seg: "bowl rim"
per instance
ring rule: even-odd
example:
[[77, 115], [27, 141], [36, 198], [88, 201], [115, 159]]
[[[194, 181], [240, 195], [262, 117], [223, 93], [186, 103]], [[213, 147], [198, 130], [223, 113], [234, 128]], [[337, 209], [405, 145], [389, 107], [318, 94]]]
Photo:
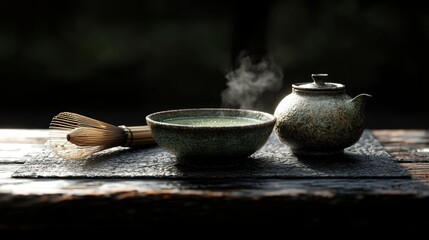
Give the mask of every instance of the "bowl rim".
[[[178, 109], [166, 110], [152, 113], [146, 116], [146, 121], [149, 125], [152, 124], [174, 128], [179, 128], [200, 129], [223, 129], [246, 128], [251, 128], [274, 125], [276, 121], [276, 117], [272, 114], [263, 111], [246, 109], [234, 108], [184, 108]], [[159, 115], [174, 113], [179, 112], [191, 112], [194, 111], [208, 111], [206, 112], [214, 111], [237, 112], [242, 112], [252, 114], [261, 114], [269, 118], [269, 120], [258, 122], [253, 123], [244, 125], [220, 126], [198, 126], [168, 123], [160, 121], [154, 120], [153, 117]]]

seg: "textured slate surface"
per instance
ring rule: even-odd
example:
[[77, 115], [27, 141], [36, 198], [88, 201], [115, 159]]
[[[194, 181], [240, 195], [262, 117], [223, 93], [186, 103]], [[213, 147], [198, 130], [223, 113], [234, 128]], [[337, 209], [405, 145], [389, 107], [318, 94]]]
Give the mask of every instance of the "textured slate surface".
[[31, 160], [29, 160], [13, 174], [13, 177], [48, 178], [152, 178], [179, 179], [224, 178], [389, 178], [402, 177], [406, 178], [410, 176], [385, 150], [369, 131], [365, 131], [358, 143], [346, 149], [344, 156], [331, 157], [323, 159], [299, 159], [293, 156], [287, 146], [279, 142], [273, 133], [264, 147], [247, 159], [240, 160], [239, 164], [235, 167], [202, 169], [177, 165], [176, 158], [159, 147], [155, 147], [144, 149], [137, 149], [117, 148], [106, 151], [88, 159], [82, 160], [68, 161], [56, 158], [47, 147]]

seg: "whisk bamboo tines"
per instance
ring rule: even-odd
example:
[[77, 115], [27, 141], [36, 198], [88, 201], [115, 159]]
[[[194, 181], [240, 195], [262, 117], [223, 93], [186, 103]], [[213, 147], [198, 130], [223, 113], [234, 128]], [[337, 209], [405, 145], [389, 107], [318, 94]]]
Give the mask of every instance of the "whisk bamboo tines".
[[62, 112], [52, 118], [49, 128], [49, 138], [48, 142], [53, 152], [57, 155], [64, 159], [80, 159], [105, 149], [117, 146], [123, 146], [128, 147], [149, 145], [155, 143], [150, 130], [149, 126], [134, 126], [130, 127], [124, 126], [115, 126], [104, 122], [71, 112]]

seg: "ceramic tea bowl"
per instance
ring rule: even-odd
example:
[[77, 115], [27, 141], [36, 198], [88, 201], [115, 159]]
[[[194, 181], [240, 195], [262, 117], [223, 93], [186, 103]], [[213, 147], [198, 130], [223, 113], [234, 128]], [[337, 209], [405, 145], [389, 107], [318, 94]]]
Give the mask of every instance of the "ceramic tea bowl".
[[239, 109], [213, 108], [200, 108], [198, 109], [182, 109], [158, 112], [148, 115], [146, 118], [147, 123], [150, 127], [155, 141], [162, 147], [176, 156], [179, 163], [198, 165], [222, 165], [232, 163], [236, 160], [246, 158], [262, 147], [266, 142], [271, 133], [277, 119], [271, 114], [259, 111]]

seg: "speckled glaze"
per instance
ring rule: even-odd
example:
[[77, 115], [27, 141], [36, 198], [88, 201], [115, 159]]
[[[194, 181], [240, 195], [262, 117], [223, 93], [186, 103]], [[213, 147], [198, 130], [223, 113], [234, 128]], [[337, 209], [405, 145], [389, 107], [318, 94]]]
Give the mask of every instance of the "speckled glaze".
[[[175, 155], [180, 163], [199, 166], [235, 164], [235, 160], [249, 156], [262, 147], [269, 137], [277, 118], [268, 113], [257, 111], [238, 109], [210, 108], [201, 108], [199, 109], [182, 109], [159, 112], [151, 114], [146, 117], [147, 124], [151, 127], [152, 134], [156, 142], [162, 147]], [[173, 118], [194, 117], [214, 117], [217, 116], [242, 117], [260, 120], [261, 121], [246, 125], [226, 126], [198, 126], [173, 124], [163, 122], [164, 120]]]
[[328, 74], [311, 74], [315, 83], [301, 83], [292, 85], [292, 93], [286, 96], [278, 105], [274, 113], [274, 115], [277, 119], [274, 129], [279, 139], [290, 146], [292, 151], [296, 155], [329, 155], [342, 153], [345, 148], [350, 146], [357, 142], [361, 136], [364, 129], [364, 109], [367, 98], [371, 96], [367, 94], [361, 94], [352, 99], [351, 97], [346, 94], [345, 86], [341, 84], [324, 82]]

